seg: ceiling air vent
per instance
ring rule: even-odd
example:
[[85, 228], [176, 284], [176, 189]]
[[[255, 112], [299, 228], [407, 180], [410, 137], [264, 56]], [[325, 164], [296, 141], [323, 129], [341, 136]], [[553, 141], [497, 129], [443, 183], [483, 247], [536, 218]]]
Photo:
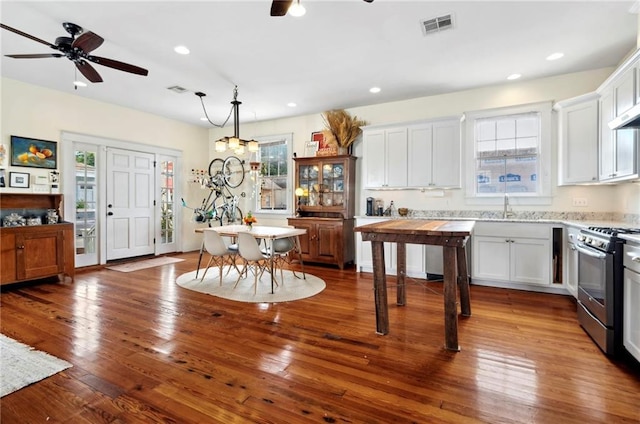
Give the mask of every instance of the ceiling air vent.
[[186, 88], [179, 86], [175, 85], [175, 86], [168, 87], [167, 89], [176, 93], [180, 94], [184, 93], [188, 91]]
[[452, 14], [445, 15], [426, 20], [421, 21], [423, 35], [428, 35], [432, 33], [438, 32], [452, 27]]

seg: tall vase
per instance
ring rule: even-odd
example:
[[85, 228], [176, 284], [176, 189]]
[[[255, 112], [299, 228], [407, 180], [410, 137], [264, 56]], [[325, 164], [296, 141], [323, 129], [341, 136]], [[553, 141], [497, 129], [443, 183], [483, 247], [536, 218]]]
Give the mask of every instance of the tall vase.
[[349, 153], [349, 147], [338, 147], [337, 150], [337, 154], [340, 155], [348, 155]]

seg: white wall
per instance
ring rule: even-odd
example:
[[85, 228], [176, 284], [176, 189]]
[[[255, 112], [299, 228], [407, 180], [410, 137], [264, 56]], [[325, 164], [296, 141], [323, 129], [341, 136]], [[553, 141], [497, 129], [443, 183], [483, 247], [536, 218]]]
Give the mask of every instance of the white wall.
[[[23, 83], [12, 79], [2, 78], [1, 93], [1, 117], [0, 142], [9, 147], [10, 135], [15, 135], [57, 141], [59, 151], [66, 148], [61, 142], [61, 132], [66, 131], [125, 141], [169, 148], [183, 152], [183, 169], [202, 168], [208, 164], [207, 157], [201, 154], [207, 149], [207, 129], [173, 120], [114, 105], [87, 99], [79, 96]], [[194, 234], [194, 225], [189, 221], [191, 213], [183, 213], [183, 251], [194, 250], [200, 247], [200, 237]], [[201, 201], [199, 189], [186, 183], [186, 177], [182, 182], [182, 191], [186, 201], [192, 203]], [[48, 171], [44, 171], [33, 168], [7, 167], [7, 177], [10, 170], [28, 172], [33, 175], [46, 175]], [[3, 191], [18, 191], [18, 189], [3, 189]]]
[[[365, 106], [348, 109], [351, 114], [367, 121], [370, 125], [395, 123], [455, 115], [461, 115], [465, 112], [545, 101], [558, 101], [594, 91], [615, 69], [604, 68], [597, 70], [570, 74], [531, 81], [511, 82], [500, 85], [403, 101]], [[527, 206], [526, 211], [604, 212], [640, 213], [640, 185], [627, 183], [615, 186], [554, 187], [557, 180], [557, 139], [554, 138], [552, 149], [554, 196], [552, 205], [542, 206]], [[368, 191], [357, 189], [356, 214], [365, 214], [364, 199], [368, 196], [384, 199], [387, 204], [391, 199], [399, 207], [423, 210], [477, 210], [478, 206], [468, 205], [465, 201], [463, 190], [445, 191], [443, 197], [430, 197], [430, 193], [406, 190], [392, 191]], [[323, 129], [322, 119], [319, 110], [318, 114], [254, 123], [240, 123], [241, 137], [249, 138], [293, 131], [294, 151], [302, 154], [304, 142], [309, 140], [312, 132]], [[210, 129], [209, 138], [211, 142], [225, 135], [232, 135], [232, 129]], [[589, 204], [586, 208], [572, 206], [573, 197], [587, 198]], [[284, 217], [263, 217], [262, 222], [284, 224]], [[362, 141], [356, 141], [354, 155], [362, 156]], [[210, 157], [217, 157], [210, 143]], [[519, 210], [516, 199], [513, 204], [515, 212]], [[361, 156], [357, 167], [362, 168]], [[501, 205], [494, 208], [501, 209]]]

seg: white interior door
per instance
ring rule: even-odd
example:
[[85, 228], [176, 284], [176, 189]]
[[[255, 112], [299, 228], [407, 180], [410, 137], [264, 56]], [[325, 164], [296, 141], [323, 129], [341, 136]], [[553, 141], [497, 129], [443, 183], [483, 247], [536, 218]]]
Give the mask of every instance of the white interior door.
[[150, 254], [154, 254], [154, 187], [155, 175], [153, 154], [113, 148], [107, 148], [107, 177], [106, 222], [107, 260], [111, 260]]

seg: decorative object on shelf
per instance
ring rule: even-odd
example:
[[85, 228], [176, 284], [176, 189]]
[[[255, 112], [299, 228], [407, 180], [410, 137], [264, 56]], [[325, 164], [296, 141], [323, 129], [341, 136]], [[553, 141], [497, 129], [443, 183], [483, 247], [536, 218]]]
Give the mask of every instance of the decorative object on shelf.
[[318, 144], [318, 148], [316, 151], [315, 156], [333, 156], [337, 155], [337, 147], [329, 145], [326, 141], [323, 131], [312, 132], [312, 141], [317, 142]]
[[7, 160], [7, 149], [5, 145], [0, 143], [0, 167], [2, 167], [6, 166]]
[[26, 226], [26, 219], [22, 216], [16, 213], [11, 213], [3, 218], [3, 226], [6, 227], [15, 227]]
[[245, 217], [243, 219], [244, 222], [250, 230], [252, 229], [252, 225], [257, 222], [257, 220], [252, 214], [250, 210]]
[[58, 184], [59, 182], [59, 174], [61, 174], [57, 171], [52, 171], [50, 172], [49, 173], [49, 183], [52, 184]]
[[233, 151], [236, 155], [240, 156], [245, 154], [245, 148], [252, 153], [259, 151], [259, 142], [255, 140], [245, 140], [240, 138], [239, 133], [239, 107], [242, 103], [237, 100], [238, 91], [235, 85], [233, 92], [232, 108], [225, 122], [221, 124], [216, 124], [210, 120], [203, 102], [203, 97], [207, 95], [202, 92], [196, 92], [195, 95], [199, 97], [201, 102], [206, 119], [212, 125], [218, 128], [223, 128], [233, 113], [234, 119], [234, 135], [231, 137], [224, 137], [215, 141], [215, 148], [216, 152], [224, 152], [228, 149]]
[[11, 166], [29, 167], [49, 169], [57, 169], [57, 143], [53, 141], [49, 141], [11, 135]]
[[10, 177], [9, 186], [16, 188], [29, 188], [30, 182], [30, 174], [28, 173], [14, 172], [10, 172]]
[[305, 157], [312, 157], [316, 156], [316, 154], [319, 148], [319, 142], [317, 141], [309, 141], [305, 143], [304, 156]]
[[353, 143], [362, 132], [361, 127], [368, 124], [366, 121], [360, 119], [356, 116], [352, 116], [344, 109], [326, 111], [322, 115], [326, 128], [322, 131], [324, 141], [327, 146], [335, 147], [338, 154], [348, 154]]
[[407, 208], [398, 208], [398, 214], [403, 217], [404, 217], [408, 215], [409, 209]]
[[6, 173], [5, 169], [0, 169], [0, 188], [2, 188], [6, 187], [6, 181], [5, 183], [6, 177]]
[[47, 209], [46, 218], [47, 220], [47, 224], [51, 225], [53, 224], [57, 224], [59, 219], [56, 209]]

